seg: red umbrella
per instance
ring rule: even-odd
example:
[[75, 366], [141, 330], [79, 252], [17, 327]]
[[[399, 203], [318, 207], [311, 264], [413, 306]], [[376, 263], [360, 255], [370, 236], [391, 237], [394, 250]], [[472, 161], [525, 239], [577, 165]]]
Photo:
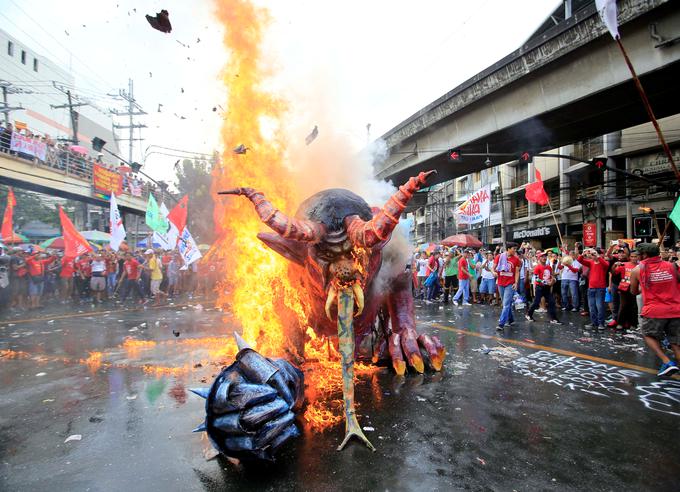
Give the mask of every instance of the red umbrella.
[[467, 234], [456, 234], [451, 236], [450, 236], [441, 241], [441, 244], [448, 247], [454, 246], [479, 248], [484, 244], [475, 237], [471, 235]]

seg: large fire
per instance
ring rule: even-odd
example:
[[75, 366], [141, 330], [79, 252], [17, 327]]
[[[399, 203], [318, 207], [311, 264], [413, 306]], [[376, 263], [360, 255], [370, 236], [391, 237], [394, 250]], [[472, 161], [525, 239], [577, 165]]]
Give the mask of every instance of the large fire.
[[[341, 370], [338, 354], [333, 344], [317, 337], [308, 325], [302, 293], [291, 285], [288, 276], [288, 261], [266, 247], [256, 236], [264, 227], [255, 213], [249, 201], [217, 197], [214, 218], [219, 238], [211, 253], [223, 266], [224, 280], [219, 290], [218, 307], [229, 307], [242, 327], [244, 339], [265, 355], [296, 357], [301, 356], [285, 335], [286, 328], [295, 327], [306, 332], [305, 357], [308, 362], [305, 366], [308, 406], [304, 417], [312, 430], [321, 430], [342, 421]], [[212, 194], [236, 186], [252, 187], [263, 192], [277, 208], [292, 214], [306, 193], [297, 186], [286, 163], [285, 121], [287, 105], [284, 99], [263, 89], [270, 71], [262, 50], [262, 43], [270, 18], [267, 10], [254, 6], [249, 0], [216, 0], [218, 18], [225, 29], [224, 43], [229, 54], [229, 60], [222, 74], [228, 97], [228, 108], [221, 134], [224, 150], [220, 161], [213, 170]], [[375, 371], [374, 367], [358, 365], [355, 372], [359, 375]], [[240, 144], [248, 148], [245, 153], [233, 152]]]

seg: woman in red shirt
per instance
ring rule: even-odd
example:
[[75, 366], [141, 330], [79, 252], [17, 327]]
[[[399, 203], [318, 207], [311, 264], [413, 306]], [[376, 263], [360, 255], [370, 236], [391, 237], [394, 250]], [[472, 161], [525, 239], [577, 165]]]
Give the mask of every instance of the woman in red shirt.
[[63, 257], [61, 260], [61, 268], [60, 275], [62, 295], [62, 301], [65, 302], [73, 296], [73, 278], [75, 270], [75, 259], [72, 257]]

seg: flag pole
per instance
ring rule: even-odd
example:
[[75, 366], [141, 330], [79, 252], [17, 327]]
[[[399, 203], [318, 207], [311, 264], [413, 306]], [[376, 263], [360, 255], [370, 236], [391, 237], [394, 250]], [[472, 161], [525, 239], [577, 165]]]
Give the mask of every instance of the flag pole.
[[563, 248], [565, 243], [564, 242], [560, 229], [560, 227], [558, 223], [554, 212], [551, 203], [550, 199], [549, 198], [548, 203], [549, 209], [555, 223], [557, 230], [560, 242], [560, 248]]
[[680, 173], [674, 161], [672, 153], [665, 139], [661, 129], [656, 119], [645, 91], [641, 83], [629, 57], [623, 45], [619, 36], [615, 38], [617, 45], [618, 45], [632, 76], [636, 88], [641, 98], [650, 119], [654, 127], [662, 147], [665, 153], [668, 158], [677, 180], [680, 182]]

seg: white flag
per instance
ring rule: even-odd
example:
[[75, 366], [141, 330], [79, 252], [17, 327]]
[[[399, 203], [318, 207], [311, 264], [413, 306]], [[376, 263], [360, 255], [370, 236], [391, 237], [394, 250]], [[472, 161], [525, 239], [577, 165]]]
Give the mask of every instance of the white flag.
[[110, 248], [117, 252], [126, 236], [126, 232], [116, 202], [115, 193], [111, 193], [110, 204]]
[[187, 227], [185, 227], [177, 243], [179, 252], [185, 264], [186, 265], [190, 265], [194, 262], [199, 260], [202, 256], [195, 241], [192, 236]]
[[472, 195], [453, 212], [457, 223], [460, 224], [472, 224], [484, 221], [489, 218], [490, 212], [490, 204], [491, 198], [489, 185], [483, 187]]
[[596, 7], [601, 19], [615, 40], [619, 38], [617, 15], [617, 9], [616, 0], [596, 0]]

